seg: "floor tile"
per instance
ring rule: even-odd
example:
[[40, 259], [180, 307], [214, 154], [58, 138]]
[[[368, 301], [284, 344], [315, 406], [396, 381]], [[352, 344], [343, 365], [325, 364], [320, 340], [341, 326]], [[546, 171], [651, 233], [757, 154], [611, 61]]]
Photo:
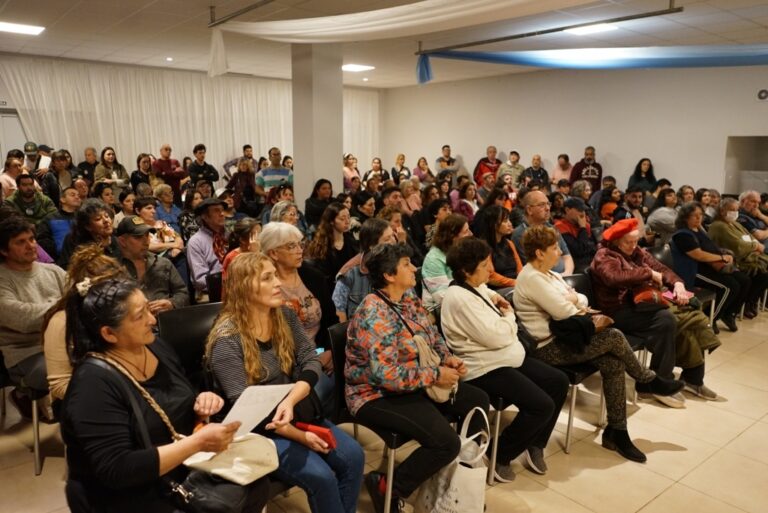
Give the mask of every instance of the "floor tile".
[[556, 492], [596, 512], [615, 513], [626, 513], [635, 512], [671, 485], [673, 481], [646, 468], [641, 464], [627, 461], [616, 453], [607, 450], [588, 440], [584, 440], [572, 445], [571, 454], [559, 453], [548, 459], [549, 472], [544, 476], [527, 473], [525, 475]]
[[[704, 402], [709, 406], [713, 408], [731, 412], [756, 420], [768, 415], [768, 391], [741, 384], [721, 375], [707, 376], [705, 381], [719, 396], [717, 401], [708, 401], [686, 394], [686, 398], [693, 401]], [[765, 369], [768, 371], [768, 364]]]
[[765, 513], [768, 507], [768, 488], [765, 483], [768, 475], [768, 465], [726, 450], [721, 450], [679, 482], [722, 501], [751, 513]]
[[[768, 441], [768, 424], [761, 422], [757, 422], [746, 430], [735, 439], [725, 446], [726, 451], [727, 450], [761, 462], [768, 465], [768, 444], [765, 442]], [[768, 504], [765, 508], [768, 509]]]
[[686, 486], [676, 483], [657, 497], [642, 509], [638, 513], [656, 513], [685, 512], [708, 513], [743, 513], [743, 510], [737, 508], [722, 502]]
[[504, 513], [530, 512], [534, 511], [549, 512], [589, 513], [591, 510], [564, 496], [549, 489], [524, 475], [518, 475], [513, 483], [498, 483], [486, 491], [486, 508], [489, 513], [495, 512]]
[[0, 497], [2, 497], [2, 512], [47, 512], [66, 507], [66, 501], [64, 493], [66, 465], [63, 458], [47, 458], [40, 476], [34, 476], [34, 465], [30, 454], [28, 462], [12, 467], [0, 470]]

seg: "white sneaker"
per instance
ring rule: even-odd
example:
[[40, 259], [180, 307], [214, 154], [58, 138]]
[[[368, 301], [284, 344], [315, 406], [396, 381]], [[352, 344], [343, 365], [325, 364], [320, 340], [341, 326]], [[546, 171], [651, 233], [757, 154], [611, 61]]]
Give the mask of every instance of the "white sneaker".
[[678, 409], [685, 408], [685, 398], [679, 392], [670, 396], [653, 395], [653, 398], [657, 401], [669, 407]]

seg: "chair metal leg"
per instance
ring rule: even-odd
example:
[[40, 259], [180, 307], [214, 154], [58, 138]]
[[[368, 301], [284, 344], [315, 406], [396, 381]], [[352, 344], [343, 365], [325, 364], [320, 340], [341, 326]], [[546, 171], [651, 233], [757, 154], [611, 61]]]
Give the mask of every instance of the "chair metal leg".
[[32, 399], [32, 416], [33, 442], [34, 464], [35, 476], [39, 476], [41, 474], [42, 466], [40, 451], [39, 421], [38, 401], [37, 399]]
[[768, 310], [768, 289], [766, 289], [763, 296], [762, 303], [762, 309], [764, 312], [767, 308]]
[[388, 453], [386, 487], [384, 506], [384, 512], [390, 512], [391, 510], [393, 483], [396, 449], [392, 448], [388, 448]]
[[353, 435], [356, 441], [357, 439], [358, 441], [358, 425], [357, 423], [353, 423]]
[[715, 301], [713, 300], [711, 301], [710, 302], [710, 323], [713, 328], [715, 325]]
[[578, 386], [577, 384], [571, 384], [571, 399], [570, 404], [565, 446], [564, 450], [566, 454], [570, 454], [570, 447], [572, 432], [573, 422], [573, 418], [576, 402]]
[[739, 316], [739, 320], [742, 321], [743, 321], [744, 318], [745, 304], [742, 304], [742, 306], [740, 310]]
[[0, 389], [0, 416], [5, 417], [6, 415], [6, 391], [5, 387], [1, 388]]
[[501, 416], [502, 410], [496, 410], [495, 415], [493, 431], [491, 458], [490, 459], [487, 477], [487, 484], [492, 486], [495, 482], [495, 469], [497, 458], [498, 444], [500, 433]]
[[604, 428], [607, 424], [607, 415], [605, 395], [601, 386], [600, 399], [600, 409], [598, 423], [598, 427]]

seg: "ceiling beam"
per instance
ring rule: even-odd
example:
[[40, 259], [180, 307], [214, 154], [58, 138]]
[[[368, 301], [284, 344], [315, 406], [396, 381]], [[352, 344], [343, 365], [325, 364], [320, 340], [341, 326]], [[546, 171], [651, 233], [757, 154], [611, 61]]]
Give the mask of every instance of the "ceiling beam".
[[215, 6], [210, 6], [210, 23], [208, 24], [208, 28], [212, 28], [260, 7], [274, 2], [274, 0], [262, 0], [217, 19], [215, 15]]

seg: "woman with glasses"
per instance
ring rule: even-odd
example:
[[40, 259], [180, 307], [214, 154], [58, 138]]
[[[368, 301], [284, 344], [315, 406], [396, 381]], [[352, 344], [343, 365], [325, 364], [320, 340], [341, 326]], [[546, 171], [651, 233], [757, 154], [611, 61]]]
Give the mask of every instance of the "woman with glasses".
[[324, 349], [319, 358], [325, 375], [321, 376], [315, 391], [324, 403], [333, 397], [333, 364], [327, 328], [339, 322], [331, 296], [331, 291], [324, 275], [309, 265], [302, 265], [305, 242], [303, 234], [293, 225], [282, 222], [272, 222], [265, 226], [259, 237], [261, 251], [270, 258], [275, 267], [283, 300], [283, 305], [294, 311], [308, 338], [319, 348]]

